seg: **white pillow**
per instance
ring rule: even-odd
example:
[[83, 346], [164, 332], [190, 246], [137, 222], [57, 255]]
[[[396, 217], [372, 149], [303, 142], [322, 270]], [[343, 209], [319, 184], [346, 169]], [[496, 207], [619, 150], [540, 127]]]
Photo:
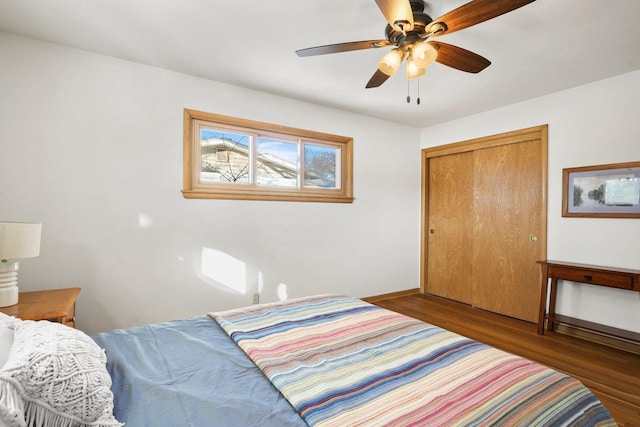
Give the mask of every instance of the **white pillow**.
[[[113, 395], [110, 389], [111, 379], [105, 367], [106, 361], [105, 353], [94, 341], [81, 331], [56, 323], [45, 321], [23, 321], [15, 326], [13, 343], [6, 364], [0, 370], [0, 421], [3, 408], [10, 415], [20, 412], [27, 425], [41, 427], [52, 425], [62, 427], [71, 426], [75, 427], [88, 426], [96, 427], [111, 426], [123, 426], [113, 417]], [[25, 425], [14, 421], [15, 426]], [[21, 402], [24, 406], [23, 410], [19, 407]]]
[[9, 351], [13, 343], [14, 325], [18, 320], [14, 318], [3, 313], [0, 313], [0, 368], [3, 367], [8, 357]]
[[[14, 393], [11, 387], [0, 382], [0, 426], [5, 427], [22, 427], [26, 425], [24, 420], [22, 399]], [[9, 353], [13, 343], [14, 327], [20, 320], [0, 312], [0, 369], [2, 369], [8, 359]]]

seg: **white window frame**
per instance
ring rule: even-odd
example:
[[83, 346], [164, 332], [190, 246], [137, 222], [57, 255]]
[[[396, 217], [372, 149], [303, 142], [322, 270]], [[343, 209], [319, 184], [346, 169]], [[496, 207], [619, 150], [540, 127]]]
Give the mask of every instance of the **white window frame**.
[[[183, 162], [183, 194], [184, 198], [290, 201], [344, 203], [353, 203], [353, 142], [352, 138], [254, 121], [188, 109], [184, 109]], [[298, 143], [298, 182], [295, 188], [255, 184], [254, 175], [257, 167], [255, 137], [249, 149], [250, 174], [251, 178], [249, 183], [214, 183], [201, 181], [201, 152], [200, 131], [203, 127], [247, 133], [261, 137], [269, 137]], [[339, 169], [339, 188], [317, 188], [304, 186], [304, 146], [306, 144], [340, 148], [340, 157], [336, 165]]]

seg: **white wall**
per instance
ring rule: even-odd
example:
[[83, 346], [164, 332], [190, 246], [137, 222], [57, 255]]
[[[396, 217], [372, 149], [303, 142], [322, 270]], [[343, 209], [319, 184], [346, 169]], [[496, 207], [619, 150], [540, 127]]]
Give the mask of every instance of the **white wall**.
[[[640, 219], [615, 219], [565, 218], [561, 216], [562, 168], [635, 161], [640, 161], [640, 70], [613, 78], [455, 121], [423, 129], [421, 135], [421, 146], [425, 148], [549, 123], [548, 259], [635, 269], [640, 269]], [[558, 309], [560, 313], [640, 333], [640, 293], [601, 287], [567, 284], [559, 292]]]
[[[165, 320], [250, 304], [259, 282], [263, 283], [261, 301], [277, 301], [277, 287], [285, 284], [290, 297], [337, 291], [360, 297], [418, 287], [419, 264], [419, 146], [428, 147], [549, 123], [549, 172], [548, 257], [554, 259], [640, 269], [640, 219], [561, 218], [561, 170], [566, 167], [640, 160], [640, 71], [419, 131], [408, 127], [286, 99], [0, 32], [0, 220], [40, 221], [44, 223], [41, 257], [21, 261], [20, 282], [23, 291], [73, 286], [83, 287], [78, 306], [78, 325], [89, 333]], [[188, 108], [353, 137], [355, 160], [354, 204], [338, 204], [202, 200], [187, 200], [182, 197], [182, 109]], [[640, 332], [640, 293], [577, 285], [563, 287], [558, 305], [561, 313]], [[202, 254], [207, 247], [228, 261], [213, 265], [215, 280], [202, 274]], [[397, 166], [381, 172], [379, 165], [389, 166], [387, 155], [391, 143]], [[229, 280], [239, 282], [242, 292], [223, 285]]]
[[[419, 287], [419, 130], [358, 115], [342, 112], [0, 32], [0, 220], [43, 222], [41, 256], [21, 261], [19, 284], [22, 291], [79, 286], [78, 326], [89, 333], [190, 316], [250, 304], [260, 281], [263, 285], [261, 302], [277, 301], [277, 288], [286, 286], [288, 297], [335, 292], [361, 297]], [[345, 136], [354, 137], [354, 204], [337, 204], [211, 200], [189, 200], [182, 198], [182, 117], [183, 107]], [[202, 257], [205, 247], [212, 256], [214, 280], [202, 274]], [[232, 290], [223, 284], [231, 281], [242, 290]], [[394, 154], [393, 164], [387, 157], [391, 146]]]

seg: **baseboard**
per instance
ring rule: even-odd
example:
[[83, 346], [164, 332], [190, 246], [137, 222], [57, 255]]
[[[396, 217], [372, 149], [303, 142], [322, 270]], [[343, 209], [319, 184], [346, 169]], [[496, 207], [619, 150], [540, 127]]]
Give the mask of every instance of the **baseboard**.
[[566, 335], [575, 337], [599, 344], [625, 351], [640, 355], [640, 343], [630, 341], [623, 339], [601, 334], [583, 329], [573, 326], [562, 324], [556, 324], [554, 331]]
[[414, 288], [416, 289], [412, 289], [384, 294], [373, 296], [362, 298], [361, 299], [366, 302], [373, 303], [384, 300], [387, 300], [417, 294], [419, 294], [419, 288]]

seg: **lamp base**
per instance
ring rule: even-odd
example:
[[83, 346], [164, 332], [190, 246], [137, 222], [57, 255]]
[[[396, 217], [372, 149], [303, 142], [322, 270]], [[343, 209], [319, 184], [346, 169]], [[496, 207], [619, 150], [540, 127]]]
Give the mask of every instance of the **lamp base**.
[[8, 287], [0, 288], [0, 307], [6, 307], [18, 304], [19, 290], [17, 286]]
[[6, 307], [14, 305], [18, 303], [19, 290], [17, 284], [17, 273], [19, 264], [16, 260], [12, 262], [0, 262], [0, 307]]

